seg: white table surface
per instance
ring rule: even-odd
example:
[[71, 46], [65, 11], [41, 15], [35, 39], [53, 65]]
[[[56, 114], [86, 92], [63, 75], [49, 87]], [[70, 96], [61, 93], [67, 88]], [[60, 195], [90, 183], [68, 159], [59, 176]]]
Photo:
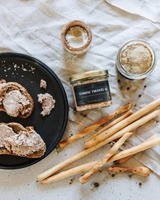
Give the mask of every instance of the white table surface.
[[[159, 36], [159, 24], [136, 14], [131, 14], [118, 8], [113, 7], [104, 1], [78, 0], [57, 1], [45, 0], [16, 0], [12, 1], [6, 0], [0, 0], [0, 7], [1, 10], [0, 15], [0, 52], [9, 51], [23, 53], [34, 56], [44, 62], [49, 66], [58, 74], [62, 81], [67, 92], [70, 107], [73, 107], [73, 100], [70, 87], [68, 83], [68, 79], [69, 75], [80, 71], [104, 68], [106, 65], [111, 72], [111, 86], [114, 81], [117, 80], [116, 69], [110, 66], [114, 65], [116, 57], [116, 53], [120, 44], [129, 39], [135, 37], [147, 39], [154, 45], [157, 52], [160, 52], [158, 41]], [[115, 200], [143, 200], [154, 200], [159, 199], [160, 193], [159, 185], [160, 177], [153, 173], [149, 177], [145, 178], [137, 176], [130, 177], [126, 174], [117, 175], [114, 177], [104, 171], [95, 175], [89, 182], [83, 185], [79, 183], [78, 177], [70, 178], [45, 186], [40, 185], [36, 180], [37, 175], [74, 154], [82, 148], [82, 141], [70, 146], [65, 150], [58, 154], [54, 151], [43, 160], [27, 168], [12, 170], [8, 170], [0, 169], [0, 199], [25, 200], [42, 200], [60, 200], [67, 200], [71, 199], [78, 200], [104, 200], [108, 199]], [[78, 57], [67, 54], [63, 49], [60, 37], [61, 26], [70, 21], [76, 19], [84, 20], [91, 26], [94, 37], [91, 47], [87, 53], [83, 56]], [[125, 93], [117, 98], [117, 85], [113, 85], [112, 89], [114, 105], [109, 109], [114, 110], [113, 106], [120, 104], [129, 100], [137, 100], [137, 95], [136, 91], [131, 97]], [[84, 158], [83, 162], [92, 160], [92, 157], [97, 159], [99, 153], [103, 154], [105, 151], [104, 149], [99, 151], [89, 158]], [[136, 166], [140, 164], [133, 157], [127, 164], [130, 166], [134, 165]], [[99, 187], [94, 187], [95, 182], [99, 182]], [[158, 98], [159, 94], [155, 93], [153, 98]], [[153, 76], [159, 79], [155, 72]], [[65, 132], [64, 137], [69, 133]], [[76, 163], [80, 164], [81, 160]]]

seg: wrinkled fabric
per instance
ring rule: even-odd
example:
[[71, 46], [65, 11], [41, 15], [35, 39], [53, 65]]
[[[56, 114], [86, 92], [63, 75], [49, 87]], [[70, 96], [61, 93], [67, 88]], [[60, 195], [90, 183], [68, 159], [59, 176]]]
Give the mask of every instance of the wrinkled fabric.
[[[141, 1], [136, 0], [137, 3], [129, 1], [116, 1], [112, 0], [108, 1], [74, 0], [60, 1], [50, 0], [14, 0], [16, 1], [0, 0], [0, 17], [1, 21], [0, 26], [0, 52], [17, 52], [27, 54], [39, 59], [47, 65], [58, 75], [62, 82], [66, 91], [70, 107], [69, 118], [69, 123], [66, 131], [63, 138], [65, 138], [71, 134], [75, 134], [76, 130], [80, 130], [95, 121], [115, 110], [126, 103], [131, 102], [134, 111], [138, 110], [154, 100], [160, 97], [159, 89], [160, 87], [160, 44], [159, 40], [160, 32], [159, 15], [158, 8], [160, 4], [155, 1], [150, 2], [146, 1]], [[109, 82], [112, 98], [112, 106], [105, 108], [97, 109], [80, 113], [75, 112], [75, 108], [72, 91], [69, 81], [69, 77], [74, 74], [99, 69], [107, 69], [109, 72]], [[131, 39], [144, 39], [151, 44], [155, 51], [156, 57], [156, 66], [151, 75], [145, 79], [136, 81], [127, 80], [118, 73], [116, 67], [116, 58], [118, 51], [122, 44]], [[78, 56], [70, 54], [64, 50], [61, 39], [61, 30], [63, 25], [73, 20], [82, 20], [90, 26], [93, 34], [93, 38], [90, 49], [84, 54]], [[135, 136], [130, 139], [128, 146], [133, 146], [143, 141], [154, 133], [159, 133], [160, 127], [159, 118], [157, 118], [137, 130]], [[145, 152], [137, 157], [141, 162], [149, 167], [160, 176], [160, 165], [159, 161], [160, 155], [160, 148], [158, 146]], [[75, 122], [74, 127], [70, 124]], [[76, 153], [76, 144], [75, 149]]]
[[158, 1], [156, 0], [148, 1], [150, 0], [137, 0], [133, 1], [123, 0], [119, 1], [115, 0], [107, 0], [105, 1], [112, 5], [117, 7], [127, 12], [141, 16], [154, 22], [160, 22], [160, 5]]

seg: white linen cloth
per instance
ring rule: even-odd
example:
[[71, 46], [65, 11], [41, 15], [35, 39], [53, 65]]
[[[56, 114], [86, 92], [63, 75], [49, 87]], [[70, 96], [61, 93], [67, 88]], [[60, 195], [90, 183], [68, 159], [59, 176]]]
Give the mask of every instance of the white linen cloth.
[[[119, 1], [111, 1], [71, 0], [58, 0], [16, 0], [12, 1], [6, 0], [1, 0], [0, 3], [0, 52], [17, 52], [27, 54], [39, 59], [50, 67], [60, 78], [65, 88], [70, 105], [69, 122], [64, 138], [71, 134], [75, 134], [77, 130], [79, 130], [118, 108], [119, 106], [132, 101], [134, 111], [139, 109], [154, 100], [160, 97], [159, 89], [160, 87], [160, 44], [159, 39], [160, 35], [159, 12], [155, 8], [159, 7], [160, 3], [151, 2], [146, 0], [142, 1], [139, 10], [139, 0], [132, 2], [123, 0], [123, 4]], [[87, 111], [82, 114], [74, 112], [74, 106], [73, 97], [69, 81], [69, 77], [73, 74], [97, 69], [107, 69], [110, 75], [109, 80], [112, 97], [112, 104], [110, 107], [97, 110]], [[150, 43], [153, 47], [155, 51], [157, 60], [156, 67], [151, 75], [144, 80], [132, 81], [125, 79], [118, 74], [115, 66], [117, 53], [120, 46], [125, 42], [133, 38], [143, 39]], [[93, 40], [90, 48], [87, 53], [79, 56], [72, 55], [66, 52], [63, 48], [60, 36], [62, 26], [68, 22], [76, 19], [82, 20], [90, 26], [93, 34]], [[141, 162], [149, 167], [160, 176], [160, 165], [159, 161], [160, 155], [160, 146], [153, 149], [149, 150], [137, 157]], [[130, 140], [130, 145], [134, 145], [139, 143], [154, 133], [159, 133], [160, 127], [159, 118], [158, 118], [138, 129], [136, 136]], [[49, 167], [53, 166], [54, 162], [49, 164], [43, 163], [43, 171]], [[53, 151], [52, 155], [60, 162], [63, 157], [58, 158]], [[77, 153], [78, 149], [76, 145], [71, 145]], [[87, 161], [85, 157], [83, 161]], [[82, 116], [85, 114], [87, 117]], [[135, 3], [136, 7], [133, 6]]]
[[106, 0], [106, 2], [110, 3], [110, 4], [119, 8], [126, 11], [127, 12], [134, 14], [136, 14], [143, 17], [148, 19], [154, 22], [160, 22], [160, 5], [158, 1], [156, 0], [149, 1], [147, 0], [137, 0], [133, 1], [123, 0], [119, 1], [115, 0]]

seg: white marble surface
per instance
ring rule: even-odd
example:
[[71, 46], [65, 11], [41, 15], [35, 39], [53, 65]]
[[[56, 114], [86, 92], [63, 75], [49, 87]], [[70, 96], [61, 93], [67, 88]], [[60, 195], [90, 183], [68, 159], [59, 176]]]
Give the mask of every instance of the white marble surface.
[[[53, 200], [51, 199], [60, 200], [58, 199], [65, 200], [73, 199], [76, 200], [98, 200], [96, 199], [103, 200], [109, 199], [116, 200], [141, 200], [143, 199], [148, 200], [155, 199], [153, 200], [159, 199], [160, 192], [159, 187], [160, 178], [153, 173], [145, 179], [134, 175], [131, 179], [128, 175], [117, 175], [114, 177], [104, 172], [95, 176], [91, 181], [86, 184], [82, 185], [79, 182], [77, 177], [72, 180], [71, 182], [71, 178], [51, 184], [47, 186], [43, 186], [39, 185], [36, 181], [36, 175], [42, 171], [42, 169], [45, 169], [47, 163], [51, 162], [52, 158], [52, 154], [44, 160], [32, 166], [25, 169], [16, 170], [12, 171], [0, 170], [0, 175], [1, 179], [0, 184], [1, 199], [24, 200], [22, 199], [29, 200], [29, 199], [36, 200]], [[100, 184], [98, 188], [93, 187], [93, 182], [97, 182]], [[139, 164], [133, 160], [128, 164]]]
[[[134, 4], [116, 5], [116, 1], [76, 0], [61, 0], [57, 1], [53, 0], [1, 0], [0, 3], [0, 41], [0, 52], [9, 51], [23, 53], [34, 56], [48, 65], [61, 79], [67, 92], [70, 107], [74, 108], [72, 94], [68, 79], [71, 74], [94, 69], [108, 69], [110, 73], [110, 80], [113, 102], [111, 108], [103, 109], [98, 111], [86, 112], [87, 118], [77, 116], [70, 116], [70, 120], [76, 120], [85, 125], [113, 110], [120, 105], [130, 101], [137, 105], [136, 110], [150, 102], [154, 99], [159, 98], [159, 84], [160, 80], [159, 71], [159, 56], [157, 56], [157, 64], [152, 76], [145, 80], [137, 83], [124, 80], [118, 85], [118, 75], [115, 66], [116, 54], [121, 44], [130, 39], [137, 38], [144, 39], [148, 41], [153, 45], [157, 55], [160, 55], [159, 38], [159, 28], [160, 28], [158, 15], [153, 12], [152, 6], [156, 7], [158, 3], [148, 4], [141, 14], [139, 8], [131, 9]], [[38, 174], [78, 152], [82, 149], [83, 140], [70, 146], [66, 149], [58, 154], [54, 151], [43, 160], [36, 164], [26, 168], [15, 170], [0, 170], [0, 199], [25, 200], [29, 199], [34, 200], [48, 200], [52, 199], [59, 200], [67, 200], [71, 199], [78, 200], [98, 200], [114, 199], [119, 200], [142, 200], [159, 199], [160, 194], [159, 185], [159, 177], [152, 172], [149, 177], [145, 178], [134, 176], [130, 178], [125, 174], [113, 177], [104, 171], [95, 175], [89, 183], [82, 185], [79, 182], [78, 177], [70, 178], [45, 186], [40, 185], [36, 180]], [[64, 52], [60, 37], [61, 29], [64, 24], [75, 19], [82, 20], [89, 24], [93, 32], [93, 40], [90, 48], [87, 53], [82, 56], [74, 56]], [[104, 148], [91, 155], [77, 162], [77, 164], [84, 163], [98, 158], [106, 152]], [[64, 136], [76, 133], [77, 129], [82, 128], [78, 124], [70, 121]], [[140, 164], [134, 158], [126, 164], [136, 166]], [[153, 168], [160, 173], [160, 167], [157, 160]], [[159, 148], [155, 149], [156, 160], [159, 159]], [[95, 188], [93, 183], [99, 182], [99, 187]], [[131, 87], [131, 93], [129, 94], [127, 88]], [[144, 4], [150, 1], [144, 0]], [[157, 127], [154, 131], [160, 131]], [[144, 92], [145, 85], [148, 85]], [[149, 131], [144, 127], [145, 132]], [[138, 98], [141, 93], [142, 97]]]

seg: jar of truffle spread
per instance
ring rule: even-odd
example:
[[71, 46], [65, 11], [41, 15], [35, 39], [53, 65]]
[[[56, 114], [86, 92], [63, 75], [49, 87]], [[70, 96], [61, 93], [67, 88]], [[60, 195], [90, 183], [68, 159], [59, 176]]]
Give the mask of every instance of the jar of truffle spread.
[[90, 109], [100, 108], [102, 107], [109, 106], [111, 103], [111, 97], [109, 85], [108, 80], [108, 71], [106, 70], [95, 70], [97, 71], [92, 71], [86, 72], [82, 74], [76, 74], [70, 77], [70, 82], [73, 88], [73, 91], [76, 108], [77, 111], [82, 111]]
[[151, 73], [155, 66], [155, 54], [153, 49], [150, 44], [142, 40], [131, 40], [123, 45], [120, 49], [117, 55], [117, 68], [121, 74], [125, 77], [129, 79], [141, 79], [145, 78]]

